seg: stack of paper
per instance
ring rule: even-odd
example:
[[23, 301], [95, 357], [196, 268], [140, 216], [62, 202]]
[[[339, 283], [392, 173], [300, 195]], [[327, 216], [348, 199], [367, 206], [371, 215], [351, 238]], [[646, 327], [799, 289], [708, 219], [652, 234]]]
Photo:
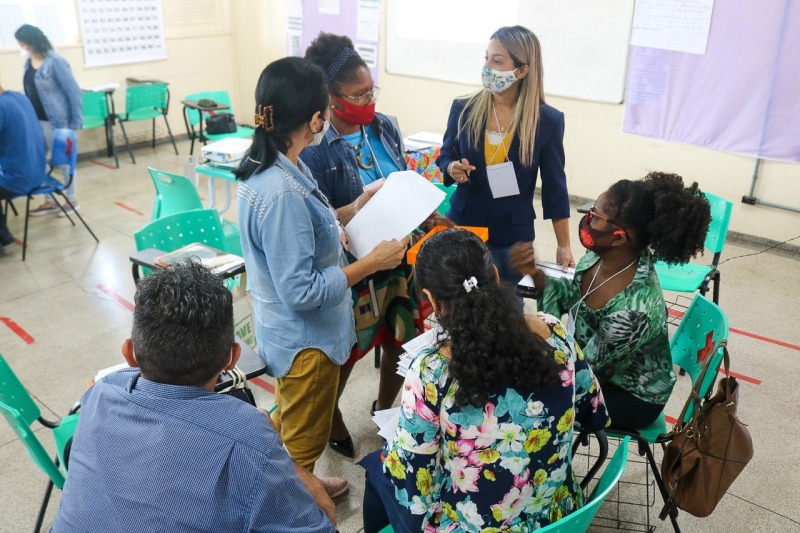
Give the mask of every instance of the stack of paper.
[[372, 419], [379, 428], [378, 434], [386, 440], [390, 441], [394, 439], [399, 421], [401, 408], [399, 407], [378, 411], [372, 416]]
[[403, 141], [406, 151], [416, 151], [431, 147], [443, 146], [443, 136], [444, 135], [430, 132], [419, 132], [417, 133], [411, 134], [404, 138]]
[[[547, 277], [556, 278], [563, 278], [571, 281], [574, 277], [575, 271], [575, 267], [569, 267], [567, 272], [563, 272], [562, 267], [556, 263], [546, 262], [537, 262], [537, 269], [541, 270]], [[526, 275], [517, 283], [520, 285], [526, 287], [534, 287], [534, 281], [530, 275]]]
[[397, 374], [405, 377], [414, 359], [424, 350], [436, 346], [441, 329], [438, 325], [402, 345], [402, 351], [399, 357], [398, 363]]

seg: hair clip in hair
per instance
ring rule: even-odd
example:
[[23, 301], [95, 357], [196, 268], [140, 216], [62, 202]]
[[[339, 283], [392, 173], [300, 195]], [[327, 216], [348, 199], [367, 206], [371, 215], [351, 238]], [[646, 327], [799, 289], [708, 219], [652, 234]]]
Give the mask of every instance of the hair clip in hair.
[[478, 283], [476, 278], [474, 276], [467, 279], [465, 279], [463, 283], [464, 288], [467, 293], [471, 293], [473, 289], [478, 287]]
[[255, 126], [258, 127], [262, 127], [268, 132], [272, 132], [275, 128], [273, 114], [273, 105], [264, 106], [259, 104], [258, 109], [258, 113], [254, 116]]

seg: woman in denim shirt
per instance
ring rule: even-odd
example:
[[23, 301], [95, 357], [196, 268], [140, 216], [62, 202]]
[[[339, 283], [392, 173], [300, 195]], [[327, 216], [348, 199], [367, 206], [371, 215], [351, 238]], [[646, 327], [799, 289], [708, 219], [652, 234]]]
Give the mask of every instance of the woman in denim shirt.
[[[378, 90], [365, 63], [355, 50], [349, 37], [322, 32], [307, 49], [305, 56], [324, 70], [331, 94], [331, 127], [320, 144], [306, 148], [300, 155], [342, 219], [350, 216], [349, 207], [372, 183], [380, 187], [381, 180], [393, 172], [406, 169], [406, 162], [400, 146], [400, 134], [385, 115], [374, 112]], [[422, 330], [423, 322], [415, 292], [412, 268], [404, 261], [395, 268], [378, 272], [352, 287], [352, 298], [357, 342], [348, 360], [340, 369], [340, 381], [329, 444], [332, 449], [350, 458], [355, 458], [355, 448], [338, 404], [354, 364], [378, 345], [382, 348], [380, 379], [377, 399], [372, 405], [372, 411], [391, 408], [404, 379], [396, 373], [400, 346], [413, 338]]]
[[[64, 128], [77, 131], [82, 128], [82, 93], [72, 73], [69, 63], [59, 54], [54, 51], [48, 39], [40, 29], [34, 26], [26, 24], [16, 30], [15, 36], [26, 58], [23, 80], [24, 90], [35, 108], [46, 142], [48, 152], [52, 149], [54, 130]], [[54, 202], [46, 200], [43, 204], [29, 213], [33, 216], [39, 216], [56, 213], [60, 216], [65, 216]], [[74, 208], [78, 211], [76, 176], [73, 175], [72, 181], [65, 194]], [[62, 165], [61, 171], [64, 184], [69, 181], [69, 165]], [[67, 205], [65, 209], [69, 211], [71, 206]]]
[[[314, 464], [324, 450], [330, 431], [339, 377], [339, 366], [346, 361], [355, 340], [349, 287], [372, 273], [398, 265], [405, 252], [408, 240], [383, 242], [361, 260], [348, 264], [345, 252], [347, 238], [334, 210], [299, 156], [304, 147], [321, 142], [328, 125], [329, 96], [323, 72], [309, 61], [295, 57], [288, 57], [269, 64], [261, 74], [256, 91], [257, 113], [255, 119], [257, 127], [250, 152], [235, 173], [240, 182], [238, 188], [238, 214], [243, 252], [253, 299], [259, 355], [266, 361], [268, 374], [276, 377], [275, 401], [279, 406], [271, 417], [292, 458], [302, 466], [313, 471]], [[347, 481], [337, 478], [321, 478], [332, 497], [347, 490]]]

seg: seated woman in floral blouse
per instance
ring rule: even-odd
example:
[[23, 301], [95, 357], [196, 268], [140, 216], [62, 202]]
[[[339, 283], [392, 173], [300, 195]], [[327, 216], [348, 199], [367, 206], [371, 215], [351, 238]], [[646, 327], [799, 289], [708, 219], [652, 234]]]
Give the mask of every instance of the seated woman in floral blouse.
[[368, 455], [361, 463], [368, 470], [363, 510], [365, 533], [377, 532], [390, 522], [396, 531], [497, 531], [501, 529], [534, 530], [561, 518], [582, 506], [583, 496], [570, 467], [575, 423], [588, 430], [602, 429], [609, 422], [600, 389], [578, 346], [559, 321], [550, 316], [526, 317], [518, 312], [518, 301], [511, 290], [498, 283], [498, 274], [488, 249], [473, 233], [455, 228], [435, 235], [423, 245], [416, 262], [416, 277], [445, 331], [437, 346], [416, 356], [403, 386], [401, 415], [395, 438], [381, 451]]

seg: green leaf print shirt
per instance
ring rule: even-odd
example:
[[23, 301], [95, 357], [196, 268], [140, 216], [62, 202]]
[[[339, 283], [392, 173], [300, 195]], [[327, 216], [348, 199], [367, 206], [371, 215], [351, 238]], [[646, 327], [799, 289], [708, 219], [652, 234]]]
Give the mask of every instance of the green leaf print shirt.
[[669, 347], [666, 306], [654, 266], [655, 260], [650, 252], [643, 252], [632, 282], [600, 309], [592, 309], [580, 300], [583, 274], [600, 259], [595, 253], [589, 252], [577, 264], [574, 280], [547, 278], [545, 288], [539, 301], [540, 311], [559, 317], [569, 312], [572, 307], [578, 304], [572, 311], [576, 316], [574, 337], [582, 349], [601, 385], [611, 383], [629, 392], [641, 400], [656, 404], [666, 404], [676, 380]]

